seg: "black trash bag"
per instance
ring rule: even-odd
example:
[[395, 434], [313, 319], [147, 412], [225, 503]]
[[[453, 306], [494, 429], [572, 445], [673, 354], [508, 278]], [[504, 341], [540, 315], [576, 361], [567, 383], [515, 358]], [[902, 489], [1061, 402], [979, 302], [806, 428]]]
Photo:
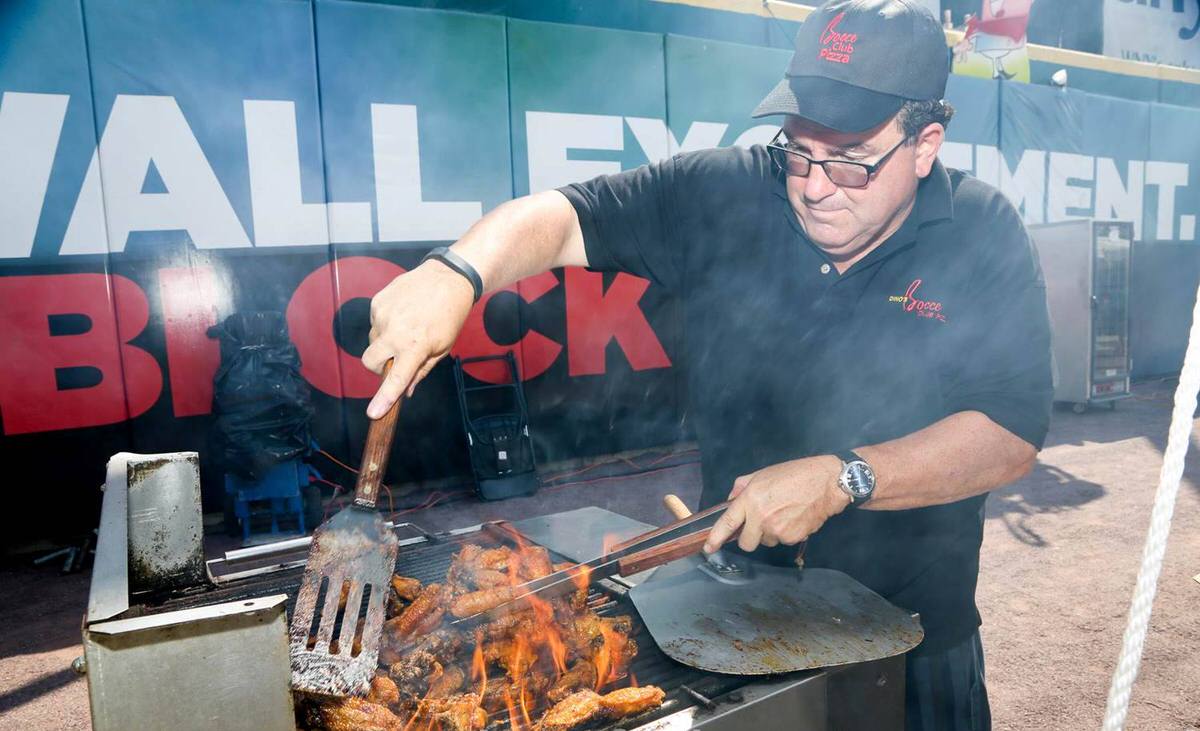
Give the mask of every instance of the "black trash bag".
[[287, 460], [309, 455], [311, 440], [310, 423], [314, 412], [309, 385], [300, 374], [300, 357], [288, 334], [286, 321], [282, 312], [241, 312], [230, 316], [222, 324], [209, 329], [208, 336], [220, 338], [221, 364], [214, 378], [214, 424], [211, 438], [223, 471], [257, 481], [272, 467]]

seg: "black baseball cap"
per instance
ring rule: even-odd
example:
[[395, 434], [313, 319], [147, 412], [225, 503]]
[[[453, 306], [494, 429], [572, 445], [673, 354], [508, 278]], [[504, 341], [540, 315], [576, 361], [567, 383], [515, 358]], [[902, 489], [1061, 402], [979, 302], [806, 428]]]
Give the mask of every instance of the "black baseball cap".
[[794, 54], [783, 79], [758, 106], [752, 116], [796, 115], [841, 132], [862, 132], [878, 125], [896, 113], [905, 100], [942, 100], [950, 70], [949, 53], [942, 27], [928, 10], [911, 0], [831, 0], [817, 7], [804, 21], [796, 37]]

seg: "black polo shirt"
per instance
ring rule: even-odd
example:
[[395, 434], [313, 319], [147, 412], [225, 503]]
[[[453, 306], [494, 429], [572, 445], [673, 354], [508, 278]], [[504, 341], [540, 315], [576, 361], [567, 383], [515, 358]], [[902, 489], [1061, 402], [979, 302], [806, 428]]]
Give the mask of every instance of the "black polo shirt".
[[[1048, 324], [1043, 281], [1032, 245], [1016, 210], [999, 191], [938, 163], [919, 187], [913, 210], [896, 233], [841, 275], [803, 233], [764, 146], [699, 151], [562, 189], [578, 213], [590, 265], [595, 269], [624, 271], [647, 278], [678, 296], [684, 313], [683, 351], [675, 362], [686, 374], [692, 419], [702, 453], [703, 507], [725, 499], [736, 477], [787, 460], [874, 444], [907, 435], [958, 411], [977, 410], [1039, 449], [1047, 431], [1052, 392]], [[980, 623], [974, 601], [986, 495], [951, 504], [903, 511], [847, 510], [831, 519], [809, 542], [805, 565], [842, 569], [896, 604], [920, 613], [927, 636], [919, 651], [934, 652], [966, 639]]]

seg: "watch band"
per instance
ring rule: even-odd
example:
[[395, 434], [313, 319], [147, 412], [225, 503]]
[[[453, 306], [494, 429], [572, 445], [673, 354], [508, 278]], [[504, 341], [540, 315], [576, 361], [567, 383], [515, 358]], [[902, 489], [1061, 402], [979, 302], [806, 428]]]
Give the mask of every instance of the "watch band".
[[848, 463], [854, 461], [866, 462], [866, 460], [852, 450], [842, 450], [835, 453], [835, 455], [844, 463]]
[[439, 247], [430, 251], [422, 258], [421, 264], [430, 259], [435, 259], [441, 262], [468, 280], [472, 287], [474, 295], [474, 302], [478, 302], [483, 293], [483, 284], [482, 279], [477, 270], [467, 261], [448, 247]]

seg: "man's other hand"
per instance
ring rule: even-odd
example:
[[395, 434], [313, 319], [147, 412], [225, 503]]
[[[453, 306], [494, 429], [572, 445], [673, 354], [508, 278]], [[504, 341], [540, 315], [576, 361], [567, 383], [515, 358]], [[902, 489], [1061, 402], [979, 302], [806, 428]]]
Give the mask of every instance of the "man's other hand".
[[773, 465], [736, 479], [729, 497], [732, 503], [714, 526], [704, 547], [705, 552], [712, 553], [739, 532], [738, 547], [750, 552], [760, 546], [795, 545], [805, 540], [820, 528], [828, 518], [842, 511], [850, 502], [850, 498], [836, 485], [842, 462], [834, 456], [818, 456]]
[[380, 418], [403, 393], [410, 397], [415, 387], [452, 348], [473, 305], [474, 293], [471, 284], [462, 276], [437, 260], [429, 260], [416, 268], [399, 276], [372, 298], [370, 309], [371, 323], [370, 344], [362, 356], [363, 364], [373, 372], [380, 373], [389, 359], [394, 359], [393, 366], [368, 406], [367, 415], [373, 419]]

